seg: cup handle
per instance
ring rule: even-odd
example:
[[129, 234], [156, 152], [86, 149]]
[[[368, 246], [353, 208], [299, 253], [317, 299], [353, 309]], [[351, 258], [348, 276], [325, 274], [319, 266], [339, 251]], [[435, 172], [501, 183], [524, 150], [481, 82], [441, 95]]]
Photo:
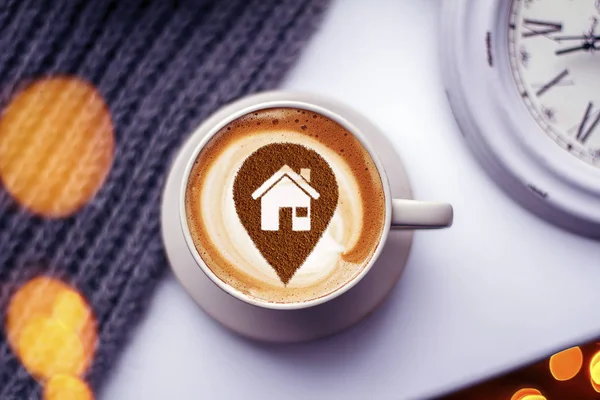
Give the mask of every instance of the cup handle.
[[447, 203], [437, 202], [426, 202], [413, 200], [399, 199], [392, 199], [391, 229], [434, 229], [450, 227], [453, 221], [453, 209], [451, 205]]

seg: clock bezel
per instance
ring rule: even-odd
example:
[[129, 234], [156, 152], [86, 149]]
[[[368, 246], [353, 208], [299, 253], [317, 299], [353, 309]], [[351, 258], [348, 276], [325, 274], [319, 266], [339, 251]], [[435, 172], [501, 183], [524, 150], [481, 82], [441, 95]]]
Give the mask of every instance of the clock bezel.
[[500, 0], [457, 0], [444, 2], [442, 14], [442, 73], [447, 95], [457, 121], [466, 140], [479, 162], [498, 184], [525, 207], [553, 223], [583, 235], [600, 238], [600, 168], [579, 159], [558, 144], [539, 126], [520, 97], [511, 69], [509, 50], [509, 20], [512, 2]]

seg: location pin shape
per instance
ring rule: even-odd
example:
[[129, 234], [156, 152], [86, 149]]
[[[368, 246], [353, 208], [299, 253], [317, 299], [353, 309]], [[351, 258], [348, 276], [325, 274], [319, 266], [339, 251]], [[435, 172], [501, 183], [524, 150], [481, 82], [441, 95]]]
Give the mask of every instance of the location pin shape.
[[313, 250], [325, 231], [337, 207], [338, 195], [338, 185], [333, 171], [327, 162], [315, 151], [299, 144], [285, 143], [274, 143], [259, 148], [246, 159], [240, 168], [234, 180], [233, 194], [236, 211], [241, 222], [256, 247], [265, 259], [274, 269], [285, 286]]

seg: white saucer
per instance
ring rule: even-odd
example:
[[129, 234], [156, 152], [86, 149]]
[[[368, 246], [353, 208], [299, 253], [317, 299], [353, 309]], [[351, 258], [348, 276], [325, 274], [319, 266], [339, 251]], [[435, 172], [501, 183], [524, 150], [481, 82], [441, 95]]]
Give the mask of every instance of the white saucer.
[[[243, 302], [226, 293], [208, 278], [196, 263], [188, 248], [178, 218], [171, 212], [178, 209], [181, 178], [187, 163], [206, 131], [196, 130], [183, 146], [173, 163], [166, 182], [161, 213], [163, 240], [168, 258], [174, 274], [188, 292], [206, 313], [236, 333], [257, 340], [275, 342], [298, 342], [316, 339], [339, 332], [359, 322], [378, 307], [395, 286], [405, 266], [414, 236], [412, 231], [390, 230], [385, 246], [377, 261], [367, 275], [355, 286], [347, 292], [329, 302], [309, 308], [283, 311], [260, 308]], [[337, 102], [319, 98], [319, 104], [341, 115], [351, 115], [375, 150], [386, 170], [393, 198], [412, 199], [410, 184], [402, 163], [388, 139], [366, 119]], [[241, 100], [232, 105], [225, 107], [209, 118], [203, 125], [211, 125], [231, 114], [233, 107], [237, 108], [246, 100]], [[252, 96], [255, 102], [257, 96], [263, 96], [268, 100], [270, 93]]]

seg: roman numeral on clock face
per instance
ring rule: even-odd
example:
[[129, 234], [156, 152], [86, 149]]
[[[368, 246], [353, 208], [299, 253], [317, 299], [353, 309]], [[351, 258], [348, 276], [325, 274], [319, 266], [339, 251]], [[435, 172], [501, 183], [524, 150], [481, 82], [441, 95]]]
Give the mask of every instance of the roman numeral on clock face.
[[529, 19], [523, 19], [523, 26], [524, 30], [522, 34], [523, 38], [528, 38], [538, 36], [545, 36], [562, 31], [562, 24], [560, 23], [539, 20]]
[[584, 144], [594, 131], [600, 121], [600, 110], [594, 111], [594, 107], [592, 102], [589, 102], [582, 119], [579, 125], [576, 138], [580, 142]]
[[541, 86], [539, 90], [536, 92], [536, 96], [539, 97], [556, 85], [557, 85], [565, 78], [569, 75], [569, 70], [565, 69], [555, 77], [547, 83]]

